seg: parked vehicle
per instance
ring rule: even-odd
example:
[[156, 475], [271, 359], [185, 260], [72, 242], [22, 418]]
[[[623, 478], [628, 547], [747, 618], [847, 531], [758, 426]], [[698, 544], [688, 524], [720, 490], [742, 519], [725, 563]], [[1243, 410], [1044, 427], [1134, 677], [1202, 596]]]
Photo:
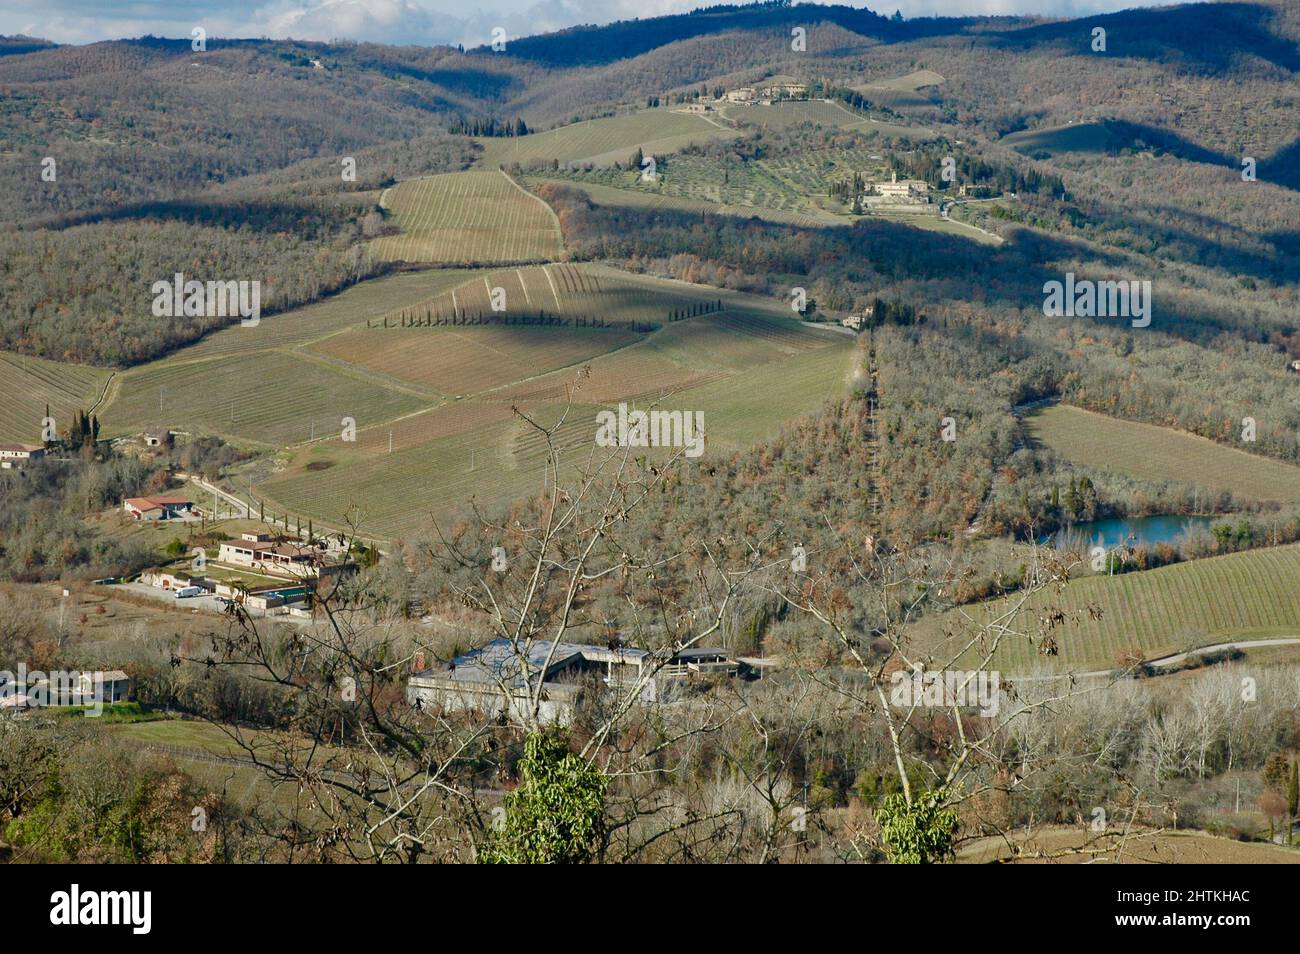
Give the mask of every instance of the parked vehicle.
[[192, 597], [200, 595], [205, 592], [202, 587], [194, 586], [179, 587], [175, 592], [175, 598], [179, 599]]

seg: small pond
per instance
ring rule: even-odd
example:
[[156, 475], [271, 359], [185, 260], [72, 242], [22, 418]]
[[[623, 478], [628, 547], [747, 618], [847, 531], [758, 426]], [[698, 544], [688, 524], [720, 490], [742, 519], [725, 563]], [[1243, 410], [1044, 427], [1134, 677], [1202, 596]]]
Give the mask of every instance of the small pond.
[[[1070, 540], [1086, 540], [1089, 546], [1100, 545], [1108, 548], [1128, 542], [1152, 546], [1162, 543], [1173, 543], [1190, 531], [1200, 528], [1208, 529], [1214, 522], [1224, 520], [1218, 516], [1192, 515], [1161, 515], [1143, 517], [1103, 519], [1076, 524], [1063, 530], [1063, 536]], [[1049, 534], [1039, 539], [1039, 543], [1050, 543], [1057, 534]]]

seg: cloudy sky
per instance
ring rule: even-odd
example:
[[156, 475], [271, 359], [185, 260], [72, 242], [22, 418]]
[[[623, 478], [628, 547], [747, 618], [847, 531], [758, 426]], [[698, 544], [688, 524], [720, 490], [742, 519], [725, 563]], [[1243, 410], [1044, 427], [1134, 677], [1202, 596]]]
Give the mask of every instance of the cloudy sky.
[[[171, 37], [189, 37], [192, 27], [204, 26], [209, 36], [293, 38], [307, 40], [348, 39], [419, 45], [464, 42], [469, 46], [490, 42], [493, 26], [505, 27], [509, 36], [541, 32], [581, 23], [602, 23], [620, 19], [645, 18], [705, 5], [713, 0], [250, 0], [0, 0], [0, 35], [20, 33], [66, 43], [82, 43], [148, 34]], [[897, 7], [907, 16], [1035, 13], [1056, 16], [1076, 16], [1143, 5], [1142, 0], [885, 0], [864, 4], [850, 0], [839, 0], [890, 14]]]

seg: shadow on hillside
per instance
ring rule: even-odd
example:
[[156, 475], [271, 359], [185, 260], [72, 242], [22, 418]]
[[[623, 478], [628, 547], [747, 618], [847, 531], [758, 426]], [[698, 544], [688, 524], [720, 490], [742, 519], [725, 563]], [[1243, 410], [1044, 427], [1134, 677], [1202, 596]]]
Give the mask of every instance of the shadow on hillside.
[[[815, 7], [782, 5], [716, 6], [681, 15], [618, 22], [603, 26], [580, 26], [550, 34], [512, 40], [502, 55], [554, 67], [600, 65], [633, 58], [670, 43], [737, 30], [779, 30], [788, 35], [788, 27], [830, 23], [866, 38], [892, 44], [946, 36], [966, 36], [976, 43], [1012, 50], [1044, 50], [1060, 47], [1065, 55], [1097, 55], [1090, 50], [1092, 27], [1101, 26], [1107, 30], [1107, 55], [1137, 58], [1223, 72], [1236, 65], [1236, 58], [1244, 51], [1291, 71], [1300, 70], [1300, 46], [1272, 32], [1275, 13], [1268, 6], [1248, 3], [1191, 3], [1173, 8], [1129, 10], [1068, 21], [1026, 26], [1020, 18], [924, 18], [896, 21], [864, 9], [833, 5]], [[487, 46], [470, 51], [472, 55], [494, 55]]]
[[1041, 130], [1030, 130], [1010, 135], [1006, 144], [1025, 155], [1037, 158], [1062, 154], [1089, 154], [1120, 155], [1126, 151], [1166, 153], [1182, 160], [1209, 164], [1235, 166], [1237, 159], [1201, 146], [1175, 133], [1154, 126], [1121, 120], [1109, 119]]
[[[1268, 6], [1246, 3], [1194, 3], [1172, 8], [1128, 10], [1069, 21], [989, 34], [1000, 49], [1025, 50], [1062, 45], [1067, 55], [1129, 57], [1224, 73], [1239, 65], [1238, 57], [1246, 52], [1292, 72], [1300, 70], [1300, 45], [1271, 31], [1276, 15]], [[1094, 53], [1091, 48], [1093, 27], [1106, 29], [1106, 53]]]
[[1257, 175], [1260, 180], [1272, 182], [1295, 191], [1300, 191], [1300, 137], [1258, 164]]

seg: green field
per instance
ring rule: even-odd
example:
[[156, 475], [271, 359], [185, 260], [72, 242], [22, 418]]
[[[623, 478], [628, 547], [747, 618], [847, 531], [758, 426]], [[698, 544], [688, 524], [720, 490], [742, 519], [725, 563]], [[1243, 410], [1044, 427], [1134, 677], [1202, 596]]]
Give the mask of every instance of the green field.
[[[476, 277], [415, 305], [408, 313], [444, 316], [492, 316], [492, 289], [500, 289], [499, 298], [505, 306], [499, 317], [546, 314], [552, 316], [599, 318], [610, 324], [647, 323], [669, 323], [673, 312], [719, 301], [746, 310], [782, 316], [789, 315], [778, 302], [707, 286], [637, 274], [598, 264], [550, 264], [541, 266], [485, 270], [474, 273]], [[398, 313], [389, 316], [396, 323]]]
[[884, 136], [905, 137], [922, 140], [935, 138], [935, 133], [922, 127], [902, 125], [861, 116], [836, 102], [813, 100], [725, 106], [720, 110], [726, 118], [766, 129], [780, 130], [807, 123], [852, 130], [866, 134], [877, 133]]
[[[156, 425], [184, 433], [212, 435], [281, 452], [274, 472], [257, 478], [257, 498], [274, 510], [337, 525], [357, 507], [365, 534], [392, 538], [468, 502], [499, 503], [536, 491], [545, 450], [511, 408], [548, 417], [571, 399], [581, 403], [565, 439], [585, 452], [593, 445], [596, 411], [625, 401], [703, 413], [709, 448], [722, 453], [774, 436], [786, 421], [814, 410], [844, 389], [853, 338], [798, 323], [781, 301], [589, 264], [555, 264], [475, 271], [408, 273], [354, 287], [334, 299], [265, 319], [257, 328], [232, 327], [165, 358], [116, 374], [102, 415], [106, 435], [129, 434]], [[470, 324], [401, 328], [393, 318], [430, 309], [443, 316], [490, 314], [489, 295], [494, 287], [506, 290], [507, 314], [599, 318], [609, 326]], [[356, 441], [341, 441], [342, 418], [356, 419]]]
[[872, 89], [877, 88], [909, 91], [913, 91], [929, 86], [942, 85], [945, 81], [945, 77], [935, 71], [927, 69], [921, 69], [902, 76], [870, 83], [854, 89]]
[[548, 182], [575, 189], [583, 193], [597, 205], [660, 209], [755, 218], [776, 224], [806, 226], [830, 226], [851, 224], [847, 217], [836, 217], [830, 213], [808, 212], [793, 212], [756, 206], [720, 204], [707, 199], [670, 194], [637, 187], [625, 188], [592, 182], [586, 176], [570, 178], [546, 178], [529, 176], [527, 180], [530, 186]]
[[929, 99], [917, 91], [926, 87], [941, 85], [946, 79], [939, 73], [926, 69], [922, 69], [903, 76], [856, 86], [852, 88], [867, 98], [875, 105], [896, 110], [918, 107], [929, 107], [933, 105]]
[[146, 426], [166, 426], [181, 432], [211, 433], [242, 441], [281, 447], [340, 431], [342, 418], [354, 417], [359, 428], [431, 406], [435, 398], [398, 390], [376, 383], [372, 376], [284, 352], [270, 351], [257, 354], [224, 357], [200, 362], [176, 361], [144, 366], [123, 379], [120, 394], [104, 414], [107, 428], [118, 431], [137, 431]]
[[[1005, 637], [993, 661], [993, 668], [1010, 673], [1026, 673], [1039, 668], [1086, 671], [1114, 668], [1119, 650], [1137, 648], [1150, 658], [1229, 640], [1300, 635], [1300, 602], [1295, 595], [1296, 580], [1300, 579], [1300, 546], [1294, 545], [1220, 556], [1115, 576], [1093, 576], [1071, 581], [1060, 594], [1045, 590], [1031, 597], [1012, 629], [1031, 631], [1049, 608], [1061, 608], [1071, 619], [1052, 633], [1060, 649], [1057, 656], [1042, 655], [1028, 639]], [[973, 632], [978, 622], [996, 617], [1008, 604], [1001, 600], [960, 609], [918, 622], [911, 636], [922, 646], [942, 646], [949, 630]], [[1100, 619], [1090, 617], [1089, 606], [1100, 610]]]
[[[387, 452], [384, 427], [369, 441], [346, 451], [337, 441], [312, 447], [287, 473], [259, 486], [259, 492], [291, 512], [336, 520], [353, 507], [364, 531], [396, 539], [425, 524], [431, 515], [443, 519], [472, 499], [481, 505], [502, 504], [518, 497], [541, 492], [545, 444], [532, 428], [512, 416]], [[574, 405], [564, 437], [569, 465], [585, 462], [593, 445], [596, 412], [623, 399], [638, 406], [701, 412], [707, 439], [703, 460], [775, 437], [784, 422], [819, 408], [824, 402], [842, 392], [849, 363], [848, 345], [830, 346], [790, 358], [773, 359], [761, 366], [693, 387], [684, 375], [677, 385], [648, 390], [637, 376], [654, 363], [633, 353], [643, 345], [619, 353], [615, 387], [578, 391], [577, 399], [602, 398], [601, 402]], [[559, 404], [523, 404], [525, 413], [551, 419], [560, 412]], [[592, 362], [593, 374], [600, 381], [602, 358]], [[642, 400], [634, 400], [619, 392], [640, 392]]]
[[[549, 266], [554, 275], [544, 286], [526, 269], [521, 280], [538, 298], [553, 281], [561, 308], [577, 313], [604, 298], [618, 314], [658, 314], [691, 301], [725, 301], [725, 311], [660, 325], [653, 333], [635, 335], [623, 330], [484, 326], [371, 329], [325, 340], [331, 353], [390, 377], [455, 394], [441, 407], [361, 431], [355, 444], [332, 439], [300, 449], [284, 472], [258, 486], [275, 506], [325, 521], [338, 519], [355, 507], [365, 532], [395, 538], [474, 499], [481, 504], [499, 503], [539, 490], [545, 447], [510, 407], [553, 419], [571, 396], [577, 403], [566, 437], [575, 457], [585, 457], [594, 440], [596, 411], [625, 401], [703, 413], [708, 447], [723, 453], [774, 436], [785, 421], [813, 410], [844, 389], [852, 338], [808, 329], [784, 314], [780, 303], [726, 291], [630, 275], [600, 266]], [[580, 363], [587, 367], [577, 383]]]
[[1300, 468], [1222, 445], [1195, 435], [1143, 423], [1125, 421], [1066, 405], [1053, 405], [1027, 415], [1026, 423], [1032, 438], [1075, 463], [1144, 480], [1192, 482], [1212, 492], [1228, 491], [1245, 500], [1300, 502]]
[[1091, 122], [1021, 131], [1003, 137], [1002, 144], [1029, 156], [1046, 156], [1068, 153], [1096, 154], [1114, 151], [1131, 143], [1104, 122]]
[[402, 272], [354, 285], [340, 293], [318, 302], [281, 313], [263, 317], [257, 326], [246, 327], [236, 324], [212, 334], [160, 361], [182, 361], [239, 354], [251, 354], [278, 348], [292, 348], [314, 341], [431, 298], [467, 281], [474, 273], [466, 270], [440, 269]]
[[[350, 328], [420, 302], [465, 282], [471, 273], [451, 269], [399, 274], [360, 284], [324, 301], [265, 318], [256, 327], [231, 326], [169, 356], [116, 374], [100, 414], [106, 437], [134, 433], [147, 426], [172, 426], [175, 430], [214, 433], [230, 439], [276, 445], [310, 440], [314, 421], [318, 437], [339, 430], [335, 394], [356, 407], [350, 414], [361, 428], [382, 418], [375, 415], [405, 414], [437, 403], [438, 393], [415, 384], [333, 364], [329, 357], [296, 354], [312, 343], [345, 333]], [[258, 377], [264, 370], [278, 377]], [[274, 389], [275, 399], [267, 398], [268, 389]]]
[[325, 353], [435, 391], [445, 396], [472, 395], [533, 377], [540, 372], [577, 365], [609, 351], [625, 347], [638, 339], [634, 333], [616, 329], [489, 326], [388, 330], [360, 329], [330, 338], [318, 347]]
[[621, 204], [670, 207], [671, 200], [690, 200], [697, 204], [677, 205], [681, 208], [706, 208], [731, 214], [756, 215], [794, 224], [848, 224], [847, 210], [825, 197], [832, 181], [851, 179], [854, 172], [883, 175], [884, 165], [867, 147], [849, 149], [839, 149], [745, 162], [725, 162], [708, 156], [680, 155], [661, 157], [653, 181], [646, 180], [637, 170], [598, 169], [555, 173], [564, 180], [579, 183], [583, 187], [621, 190], [615, 193], [603, 193], [607, 201], [632, 192]]
[[41, 444], [42, 425], [47, 405], [60, 433], [70, 425], [73, 414], [79, 410], [88, 410], [94, 405], [110, 375], [108, 371], [80, 365], [61, 363], [0, 351], [0, 392], [6, 396], [0, 404], [0, 441]]
[[643, 110], [620, 116], [591, 120], [521, 137], [498, 137], [477, 140], [484, 149], [478, 161], [479, 168], [494, 169], [503, 164], [535, 160], [591, 163], [598, 166], [624, 162], [640, 147], [646, 155], [672, 153], [693, 143], [735, 137], [737, 133], [698, 115], [664, 109]]
[[386, 192], [384, 202], [401, 234], [378, 238], [371, 243], [371, 255], [385, 261], [480, 264], [554, 260], [564, 251], [558, 222], [549, 207], [498, 171], [474, 171], [440, 175], [405, 181]]
[[[245, 761], [248, 753], [219, 726], [193, 720], [163, 719], [155, 721], [102, 727], [116, 738], [150, 751], [162, 758], [172, 760], [199, 785], [210, 791], [223, 794], [238, 805], [295, 818], [306, 825], [323, 824], [325, 819], [307, 796], [300, 794], [295, 785], [271, 783], [263, 769]], [[268, 760], [278, 759], [278, 748], [260, 749], [270, 735], [246, 728], [241, 734], [258, 747], [260, 756]], [[322, 749], [319, 758], [323, 760], [331, 750]]]

